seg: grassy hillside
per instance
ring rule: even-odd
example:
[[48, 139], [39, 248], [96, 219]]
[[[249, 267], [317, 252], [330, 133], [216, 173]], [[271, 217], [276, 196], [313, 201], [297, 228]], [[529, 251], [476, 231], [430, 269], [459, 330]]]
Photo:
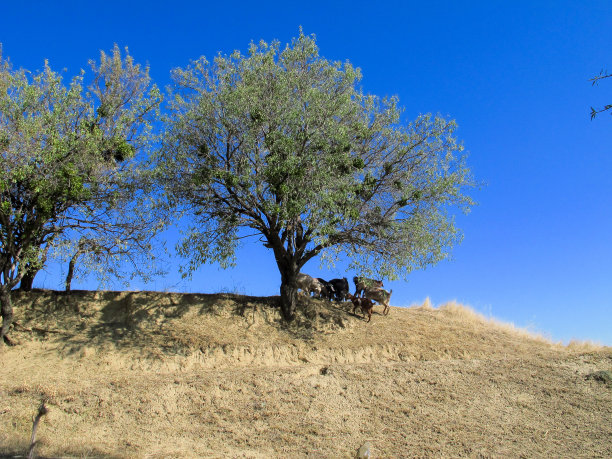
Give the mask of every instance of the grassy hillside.
[[305, 299], [295, 323], [288, 327], [281, 322], [275, 299], [223, 294], [214, 295], [141, 292], [71, 292], [39, 291], [17, 295], [15, 306], [16, 325], [11, 335], [20, 345], [0, 350], [0, 455], [22, 455], [27, 452], [34, 414], [43, 398], [50, 409], [39, 426], [37, 453], [42, 456], [133, 457], [352, 457], [367, 440], [372, 446], [372, 457], [612, 457], [612, 387], [593, 375], [612, 370], [612, 349], [583, 345], [561, 346], [509, 326], [490, 321], [460, 305], [450, 304], [434, 309], [427, 304], [410, 308], [392, 308], [388, 317], [375, 313], [370, 324], [353, 314], [349, 302], [341, 305]]

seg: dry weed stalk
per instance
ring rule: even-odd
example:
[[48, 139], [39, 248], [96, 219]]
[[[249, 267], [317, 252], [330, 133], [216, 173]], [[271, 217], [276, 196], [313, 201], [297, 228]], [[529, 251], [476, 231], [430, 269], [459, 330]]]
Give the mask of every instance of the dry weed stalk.
[[37, 429], [41, 418], [48, 413], [48, 409], [46, 406], [46, 402], [47, 401], [43, 400], [38, 410], [37, 414], [33, 420], [33, 426], [28, 455], [28, 459], [34, 459], [34, 451], [36, 444], [36, 439], [35, 441]]

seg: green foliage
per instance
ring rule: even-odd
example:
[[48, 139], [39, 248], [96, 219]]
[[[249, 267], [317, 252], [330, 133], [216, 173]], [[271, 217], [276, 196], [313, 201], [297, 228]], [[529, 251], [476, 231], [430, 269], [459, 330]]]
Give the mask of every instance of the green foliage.
[[456, 123], [438, 116], [424, 115], [409, 123], [403, 123], [396, 98], [381, 99], [364, 93], [358, 88], [362, 72], [348, 63], [332, 62], [319, 56], [314, 37], [301, 34], [282, 50], [278, 42], [251, 44], [247, 54], [218, 55], [211, 63], [203, 56], [184, 69], [173, 70], [175, 87], [164, 145], [157, 158], [159, 178], [165, 181], [170, 201], [181, 203], [194, 213], [195, 221], [180, 249], [191, 261], [188, 270], [210, 260], [226, 263], [233, 258], [239, 228], [251, 228], [274, 253], [280, 270], [299, 268], [318, 253], [330, 261], [342, 253], [347, 254], [357, 269], [393, 277], [444, 259], [460, 236], [447, 212], [458, 207], [467, 212], [473, 201], [463, 192], [474, 184], [454, 134]]
[[134, 198], [134, 166], [130, 161], [138, 151], [144, 151], [151, 140], [151, 122], [157, 117], [160, 100], [159, 90], [149, 81], [148, 68], [141, 68], [126, 51], [125, 56], [116, 45], [110, 55], [101, 52], [99, 62], [90, 61], [91, 76], [82, 72], [66, 84], [61, 74], [54, 72], [46, 61], [42, 71], [34, 72], [13, 68], [9, 61], [0, 57], [0, 264], [3, 288], [13, 288], [22, 277], [26, 266], [36, 266], [52, 245], [64, 237], [72, 238], [81, 230], [90, 234], [117, 231], [119, 226], [135, 229], [137, 225], [129, 226], [124, 218], [120, 226], [111, 215], [119, 215], [120, 200], [110, 198], [121, 194], [126, 202]]

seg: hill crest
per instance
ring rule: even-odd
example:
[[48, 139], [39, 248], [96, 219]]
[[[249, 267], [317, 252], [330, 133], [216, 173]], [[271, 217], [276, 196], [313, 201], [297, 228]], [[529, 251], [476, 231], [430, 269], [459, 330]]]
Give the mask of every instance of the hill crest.
[[45, 290], [17, 294], [15, 299], [16, 329], [22, 342], [32, 339], [57, 342], [62, 355], [111, 352], [128, 360], [149, 361], [173, 369], [181, 363], [209, 368], [237, 365], [298, 365], [303, 362], [330, 363], [360, 363], [407, 362], [419, 360], [440, 360], [545, 354], [563, 348], [541, 337], [485, 318], [468, 307], [452, 302], [434, 309], [427, 299], [423, 305], [406, 308], [392, 307], [389, 316], [380, 315], [382, 307], [377, 307], [370, 324], [354, 313], [351, 302], [337, 303], [302, 297], [295, 322], [285, 324], [276, 305], [277, 297], [256, 297], [233, 294], [191, 294], [148, 292], [74, 291], [69, 293]]

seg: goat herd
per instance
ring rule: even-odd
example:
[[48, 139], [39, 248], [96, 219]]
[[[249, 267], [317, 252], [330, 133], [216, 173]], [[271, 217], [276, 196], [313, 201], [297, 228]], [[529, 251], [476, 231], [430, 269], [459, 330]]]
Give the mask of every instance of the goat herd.
[[383, 314], [387, 315], [389, 311], [389, 302], [392, 292], [384, 290], [382, 281], [356, 276], [353, 279], [356, 288], [355, 295], [349, 294], [349, 284], [347, 278], [337, 279], [333, 279], [329, 281], [319, 278], [314, 278], [306, 274], [300, 273], [297, 279], [298, 289], [302, 290], [305, 295], [328, 299], [330, 301], [334, 300], [340, 302], [349, 299], [353, 304], [353, 314], [360, 307], [363, 314], [368, 316], [367, 322], [371, 321], [372, 310], [375, 302], [384, 306]]

